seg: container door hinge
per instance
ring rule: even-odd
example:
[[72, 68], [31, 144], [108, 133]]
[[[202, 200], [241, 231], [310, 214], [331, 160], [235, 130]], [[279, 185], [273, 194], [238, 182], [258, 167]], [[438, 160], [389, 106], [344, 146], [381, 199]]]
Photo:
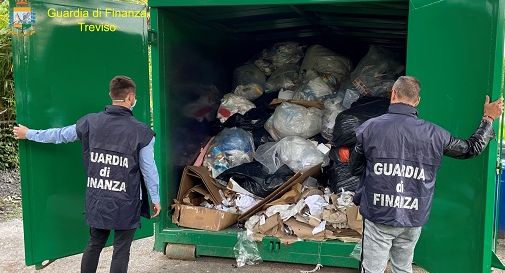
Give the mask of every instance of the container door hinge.
[[157, 32], [153, 31], [155, 30], [149, 29], [148, 32], [148, 44], [151, 45], [152, 45], [157, 43]]

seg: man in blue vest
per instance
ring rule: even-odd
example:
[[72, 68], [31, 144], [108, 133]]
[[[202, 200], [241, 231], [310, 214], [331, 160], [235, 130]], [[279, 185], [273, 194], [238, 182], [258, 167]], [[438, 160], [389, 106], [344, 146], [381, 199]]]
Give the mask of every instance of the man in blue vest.
[[111, 231], [114, 230], [113, 254], [111, 263], [110, 272], [115, 273], [127, 272], [131, 245], [136, 230], [140, 225], [140, 216], [150, 218], [147, 191], [151, 198], [154, 217], [158, 216], [161, 210], [158, 190], [159, 186], [159, 178], [154, 159], [154, 133], [149, 127], [135, 119], [131, 111], [136, 103], [136, 86], [132, 79], [125, 76], [116, 76], [110, 81], [109, 94], [112, 100], [112, 105], [107, 106], [103, 112], [89, 114], [78, 120], [76, 124], [62, 128], [57, 128], [45, 130], [32, 130], [20, 125], [13, 130], [16, 139], [26, 139], [38, 142], [59, 144], [81, 140], [83, 155], [87, 176], [86, 204], [85, 209], [87, 223], [90, 227], [90, 239], [82, 258], [81, 269], [83, 273], [96, 272], [100, 253], [105, 245]]
[[356, 130], [357, 144], [351, 153], [350, 168], [354, 175], [361, 175], [361, 180], [356, 193], [354, 201], [359, 207], [364, 220], [361, 272], [372, 273], [383, 273], [390, 257], [393, 273], [411, 273], [414, 249], [421, 232], [421, 227], [427, 222], [431, 207], [437, 170], [444, 155], [459, 159], [467, 159], [479, 155], [494, 136], [492, 124], [503, 112], [503, 98], [491, 103], [487, 95], [484, 106], [484, 114], [478, 128], [472, 136], [466, 140], [454, 138], [449, 132], [438, 126], [418, 118], [416, 108], [420, 101], [420, 84], [414, 77], [402, 76], [395, 83], [392, 90], [391, 103], [388, 113], [367, 121]]

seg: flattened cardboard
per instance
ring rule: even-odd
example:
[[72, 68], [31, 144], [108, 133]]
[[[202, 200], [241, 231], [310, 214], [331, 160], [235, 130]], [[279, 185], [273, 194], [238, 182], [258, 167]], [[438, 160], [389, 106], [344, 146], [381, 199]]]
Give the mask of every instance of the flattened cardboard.
[[297, 221], [293, 218], [292, 218], [285, 222], [291, 229], [296, 236], [301, 239], [320, 240], [324, 239], [325, 237], [326, 232], [324, 231], [314, 235], [313, 236], [312, 232], [314, 228], [308, 224], [302, 223]]
[[293, 187], [278, 199], [271, 202], [265, 205], [265, 207], [271, 207], [269, 206], [279, 205], [292, 204], [297, 203], [301, 196], [302, 185], [300, 184], [295, 184]]
[[258, 231], [263, 234], [269, 235], [273, 235], [279, 233], [279, 229], [283, 227], [283, 222], [278, 213], [275, 214], [267, 218], [264, 224], [258, 226]]
[[319, 165], [314, 167], [313, 167], [308, 170], [304, 172], [298, 172], [280, 187], [261, 201], [247, 212], [241, 215], [238, 220], [241, 222], [245, 221], [253, 215], [264, 209], [265, 205], [279, 198], [293, 187], [297, 183], [301, 184], [310, 176], [314, 177], [321, 173], [321, 166]]
[[219, 231], [224, 229], [236, 223], [238, 215], [218, 210], [203, 207], [195, 206], [190, 206], [179, 204], [173, 204], [174, 212], [172, 218], [172, 222], [180, 226], [184, 227], [207, 230], [212, 231]]
[[283, 103], [284, 102], [288, 102], [294, 104], [300, 105], [306, 107], [314, 107], [323, 110], [324, 108], [324, 104], [320, 101], [315, 101], [295, 100], [292, 99], [290, 100], [279, 99], [278, 98], [271, 101], [270, 105], [275, 107]]
[[363, 219], [360, 213], [359, 212], [359, 207], [353, 205], [353, 206], [346, 209], [346, 211], [348, 226], [353, 230], [354, 230], [360, 234], [364, 233], [363, 232]]
[[187, 166], [184, 170], [181, 179], [177, 196], [177, 200], [181, 201], [186, 195], [189, 190], [195, 186], [203, 184], [208, 191], [211, 199], [214, 204], [221, 204], [223, 199], [221, 195], [219, 194], [219, 190], [223, 190], [227, 189], [218, 184], [210, 175], [209, 171], [205, 167]]

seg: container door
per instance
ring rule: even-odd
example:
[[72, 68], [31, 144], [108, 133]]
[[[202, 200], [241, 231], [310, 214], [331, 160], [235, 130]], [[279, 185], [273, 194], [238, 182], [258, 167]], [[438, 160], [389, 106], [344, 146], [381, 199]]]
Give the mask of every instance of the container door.
[[[147, 19], [142, 12], [146, 10], [146, 6], [127, 3], [139, 1], [63, 1], [11, 1], [10, 5], [14, 19], [13, 30], [14, 66], [18, 122], [31, 128], [38, 129], [64, 126], [73, 124], [86, 113], [102, 111], [110, 101], [108, 94], [108, 83], [114, 75], [128, 75], [136, 82], [138, 102], [133, 114], [142, 122], [150, 123], [148, 71], [148, 55], [146, 43], [147, 31]], [[44, 262], [83, 252], [89, 237], [89, 231], [84, 218], [85, 174], [83, 166], [80, 143], [57, 145], [20, 141], [20, 162], [21, 166], [25, 255], [27, 265], [40, 265]], [[153, 232], [153, 223], [144, 219], [136, 238], [151, 236]], [[126, 16], [120, 11], [131, 11]]]
[[[456, 137], [467, 138], [474, 132], [481, 119], [485, 94], [496, 100], [500, 95], [503, 67], [503, 1], [497, 0], [485, 1], [463, 0], [410, 0], [407, 60], [407, 74], [419, 77], [422, 86], [421, 95], [420, 114], [422, 118], [433, 122], [447, 129]], [[493, 140], [483, 154], [471, 160], [456, 160], [445, 157], [438, 173], [433, 205], [429, 222], [425, 225], [415, 253], [415, 262], [432, 273], [457, 272], [461, 273], [490, 272], [493, 255], [493, 234], [496, 179], [497, 142]]]

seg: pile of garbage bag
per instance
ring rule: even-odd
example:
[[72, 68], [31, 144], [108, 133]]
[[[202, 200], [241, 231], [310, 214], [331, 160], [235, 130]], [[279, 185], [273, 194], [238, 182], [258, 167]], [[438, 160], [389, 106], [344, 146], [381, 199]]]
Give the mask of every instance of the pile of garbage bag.
[[[348, 242], [359, 242], [362, 223], [358, 210], [351, 201], [360, 181], [360, 177], [353, 176], [349, 168], [349, 158], [356, 141], [356, 129], [368, 120], [386, 113], [389, 106], [389, 99], [385, 97], [394, 81], [404, 70], [404, 66], [396, 55], [383, 48], [372, 46], [353, 71], [350, 59], [320, 45], [305, 46], [295, 42], [275, 43], [233, 71], [233, 82], [228, 93], [220, 96], [215, 87], [210, 89], [212, 96], [200, 94], [195, 105], [199, 110], [184, 109], [184, 114], [194, 121], [210, 125], [204, 130], [211, 139], [197, 147], [190, 147], [198, 156], [192, 165], [187, 165], [181, 180], [178, 198], [174, 202], [173, 222], [182, 226], [216, 231], [224, 229], [238, 222], [244, 223], [247, 231], [238, 233], [238, 243], [234, 249], [238, 265], [254, 264], [261, 261], [255, 242], [266, 236], [276, 236], [284, 243], [290, 243], [300, 240], [331, 240], [336, 239]], [[207, 222], [190, 221], [194, 214], [208, 218]]]

